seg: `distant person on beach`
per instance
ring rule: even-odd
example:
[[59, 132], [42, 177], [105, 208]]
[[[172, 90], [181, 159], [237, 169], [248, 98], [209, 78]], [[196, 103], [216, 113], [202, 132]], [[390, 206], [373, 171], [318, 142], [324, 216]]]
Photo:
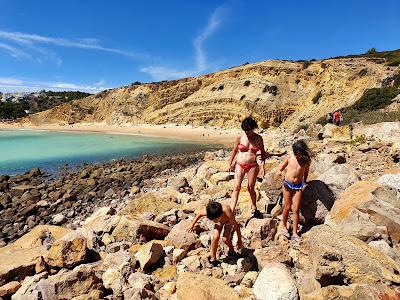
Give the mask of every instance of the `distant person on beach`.
[[292, 146], [293, 153], [286, 158], [284, 162], [280, 165], [275, 177], [277, 181], [286, 168], [286, 173], [284, 177], [282, 190], [284, 199], [284, 205], [282, 217], [282, 222], [280, 232], [285, 237], [290, 238], [288, 227], [288, 218], [290, 210], [292, 210], [293, 216], [293, 232], [292, 239], [297, 242], [299, 241], [300, 237], [298, 233], [299, 211], [302, 199], [302, 193], [307, 184], [307, 178], [311, 161], [311, 157], [309, 149], [305, 142], [301, 140], [298, 140]]
[[330, 111], [327, 115], [327, 123], [333, 123], [333, 116], [331, 112]]
[[237, 137], [231, 154], [228, 160], [228, 171], [231, 172], [233, 168], [232, 163], [237, 154], [235, 171], [235, 175], [234, 185], [231, 202], [231, 209], [234, 213], [236, 207], [242, 182], [246, 173], [248, 174], [248, 191], [250, 195], [253, 207], [253, 214], [259, 213], [256, 204], [256, 193], [254, 188], [259, 170], [259, 166], [257, 162], [257, 153], [260, 152], [262, 162], [263, 161], [272, 155], [266, 153], [263, 139], [260, 135], [254, 132], [254, 129], [258, 128], [257, 122], [251, 117], [247, 117], [242, 122], [241, 127], [244, 132]]
[[211, 245], [210, 254], [211, 255], [210, 262], [213, 266], [220, 264], [216, 257], [217, 250], [220, 237], [222, 230], [224, 230], [223, 237], [223, 241], [229, 247], [228, 256], [238, 256], [234, 249], [232, 238], [235, 231], [237, 234], [237, 249], [239, 250], [243, 247], [242, 242], [240, 227], [235, 218], [233, 213], [231, 209], [228, 205], [222, 205], [220, 202], [210, 201], [206, 207], [206, 212], [200, 212], [194, 219], [190, 225], [188, 229], [189, 232], [192, 232], [195, 225], [199, 220], [201, 218], [207, 216], [208, 220], [209, 219], [215, 223]]
[[336, 110], [333, 114], [333, 119], [334, 125], [335, 123], [338, 127], [339, 126], [341, 121], [342, 121], [342, 116], [340, 111], [338, 110]]

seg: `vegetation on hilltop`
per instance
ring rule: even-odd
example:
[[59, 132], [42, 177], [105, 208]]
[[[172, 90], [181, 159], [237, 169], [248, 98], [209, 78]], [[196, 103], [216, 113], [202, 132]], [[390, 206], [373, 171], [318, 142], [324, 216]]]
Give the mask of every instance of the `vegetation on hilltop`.
[[60, 104], [87, 97], [92, 94], [76, 91], [45, 91], [43, 90], [37, 94], [33, 93], [29, 94], [25, 97], [14, 102], [0, 102], [0, 119], [17, 119], [25, 116], [30, 113], [35, 113], [46, 110], [50, 109]]
[[29, 107], [30, 106], [26, 103], [16, 103], [4, 102], [0, 102], [0, 120], [3, 119], [15, 119], [20, 118], [25, 116], [26, 114], [25, 109], [26, 111]]
[[389, 51], [385, 51], [379, 52], [374, 48], [370, 48], [366, 53], [362, 54], [351, 55], [334, 57], [335, 59], [338, 58], [359, 58], [363, 57], [370, 58], [379, 58], [384, 60], [388, 66], [399, 66], [400, 64], [400, 49]]

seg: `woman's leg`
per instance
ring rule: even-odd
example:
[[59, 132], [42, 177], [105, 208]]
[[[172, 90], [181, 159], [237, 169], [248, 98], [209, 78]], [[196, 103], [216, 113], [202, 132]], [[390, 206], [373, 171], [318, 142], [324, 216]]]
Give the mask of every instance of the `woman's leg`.
[[259, 166], [257, 165], [249, 170], [248, 175], [248, 191], [250, 195], [252, 203], [254, 208], [257, 209], [256, 202], [257, 199], [256, 198], [255, 185], [259, 171]]
[[235, 173], [235, 177], [233, 190], [231, 199], [231, 203], [230, 206], [233, 212], [235, 213], [235, 209], [237, 204], [239, 194], [241, 187], [242, 182], [245, 174], [245, 171], [238, 165], [240, 164], [236, 164]]
[[299, 211], [301, 203], [302, 197], [302, 190], [297, 190], [299, 191], [296, 191], [293, 197], [292, 205], [293, 219], [293, 235], [297, 237], [299, 237], [298, 232], [299, 214]]
[[288, 229], [288, 223], [287, 225], [288, 217], [291, 207], [293, 194], [292, 190], [288, 189], [283, 185], [282, 189], [284, 201], [283, 205], [284, 204], [282, 216], [282, 221], [284, 228]]

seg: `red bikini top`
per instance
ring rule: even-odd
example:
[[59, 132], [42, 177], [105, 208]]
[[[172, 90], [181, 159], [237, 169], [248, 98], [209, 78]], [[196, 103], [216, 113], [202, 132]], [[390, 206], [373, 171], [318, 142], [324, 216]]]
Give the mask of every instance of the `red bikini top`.
[[259, 151], [259, 148], [256, 146], [254, 146], [250, 148], [240, 143], [238, 146], [238, 149], [242, 152], [246, 152], [250, 150], [251, 151], [255, 154]]

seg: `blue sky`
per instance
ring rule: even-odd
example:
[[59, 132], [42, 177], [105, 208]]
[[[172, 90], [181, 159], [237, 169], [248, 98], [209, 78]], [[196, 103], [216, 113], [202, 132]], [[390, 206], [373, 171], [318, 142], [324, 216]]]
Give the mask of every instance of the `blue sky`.
[[0, 0], [0, 91], [27, 91], [44, 89], [59, 90], [79, 90], [93, 92], [129, 84], [135, 81], [146, 82], [200, 75], [242, 64], [270, 59], [318, 59], [340, 55], [362, 53], [372, 47], [381, 50], [400, 49], [400, 0], [390, 0], [380, 2], [368, 0], [308, 1], [291, 0], [287, 1], [252, 1], [246, 0], [216, 1], [164, 1], [54, 0]]

